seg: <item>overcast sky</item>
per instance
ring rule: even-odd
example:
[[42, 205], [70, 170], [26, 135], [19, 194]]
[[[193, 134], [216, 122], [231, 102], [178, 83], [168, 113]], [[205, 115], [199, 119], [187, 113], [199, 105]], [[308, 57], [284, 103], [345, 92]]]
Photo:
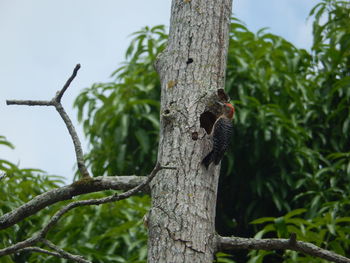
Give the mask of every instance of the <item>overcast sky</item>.
[[[53, 108], [20, 106], [6, 106], [5, 99], [36, 99], [49, 100], [62, 87], [77, 63], [82, 65], [77, 77], [63, 97], [63, 104], [75, 124], [86, 150], [88, 146], [83, 138], [82, 129], [77, 123], [76, 112], [72, 107], [73, 101], [82, 89], [96, 82], [110, 81], [110, 75], [124, 59], [124, 53], [130, 41], [129, 35], [147, 25], [151, 26], [162, 24], [169, 26], [171, 0], [131, 0], [125, 1], [111, 0], [0, 0], [0, 133], [16, 146], [15, 150], [10, 150], [0, 146], [0, 159], [5, 159], [19, 164], [23, 168], [40, 168], [51, 174], [64, 176], [71, 182], [75, 160], [73, 145], [63, 122]], [[297, 46], [308, 49], [311, 44], [311, 23], [306, 20], [310, 10], [320, 0], [235, 0], [233, 7], [234, 15], [246, 23], [250, 30], [255, 31], [264, 27], [269, 27], [269, 31], [282, 36]]]

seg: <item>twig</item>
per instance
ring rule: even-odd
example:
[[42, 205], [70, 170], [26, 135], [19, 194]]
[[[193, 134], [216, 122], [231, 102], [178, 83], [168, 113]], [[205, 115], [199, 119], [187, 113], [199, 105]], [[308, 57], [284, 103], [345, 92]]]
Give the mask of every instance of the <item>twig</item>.
[[144, 182], [133, 188], [121, 194], [114, 194], [110, 196], [103, 198], [86, 200], [78, 201], [73, 202], [60, 209], [49, 221], [46, 226], [42, 228], [42, 230], [38, 234], [43, 238], [52, 227], [52, 226], [56, 224], [61, 217], [66, 213], [72, 209], [80, 206], [97, 205], [108, 203], [125, 199], [137, 193], [149, 183], [161, 169], [177, 169], [173, 167], [162, 167], [158, 162], [155, 167], [151, 173]]
[[51, 251], [46, 250], [38, 247], [28, 247], [24, 248], [18, 251], [18, 252], [27, 251], [32, 251], [42, 253], [49, 255], [54, 256], [61, 258], [63, 257], [59, 254], [59, 253]]
[[27, 239], [23, 241], [17, 243], [11, 246], [1, 249], [0, 250], [0, 256], [2, 256], [14, 253], [24, 248], [29, 247], [35, 244], [39, 239], [39, 237], [38, 236], [34, 236], [32, 237]]
[[63, 120], [64, 121], [73, 141], [75, 152], [76, 153], [77, 165], [82, 177], [86, 178], [90, 177], [89, 173], [84, 163], [83, 153], [81, 144], [78, 136], [73, 124], [70, 119], [68, 115], [65, 111], [63, 107], [60, 102], [54, 101], [53, 104]]
[[54, 106], [60, 115], [64, 122], [69, 132], [73, 142], [76, 155], [77, 162], [78, 168], [82, 177], [86, 178], [90, 177], [89, 173], [84, 163], [83, 153], [80, 141], [75, 129], [69, 117], [65, 111], [61, 103], [61, 100], [64, 93], [68, 88], [76, 76], [78, 71], [80, 68], [80, 64], [77, 64], [73, 71], [72, 75], [66, 82], [62, 89], [58, 91], [51, 101], [33, 100], [6, 100], [7, 105], [16, 105], [39, 106]]
[[53, 106], [51, 101], [35, 100], [6, 100], [6, 104], [9, 105], [19, 105], [36, 106]]
[[149, 184], [150, 182], [160, 170], [165, 169], [177, 169], [174, 167], [164, 167], [157, 163], [155, 167], [149, 176], [142, 183], [131, 189], [121, 194], [115, 194], [104, 198], [96, 199], [85, 200], [72, 202], [59, 210], [54, 215], [49, 221], [36, 235], [25, 240], [3, 249], [0, 249], [0, 256], [7, 255], [15, 252], [26, 247], [32, 246], [37, 242], [43, 240], [48, 232], [58, 221], [63, 215], [75, 207], [91, 205], [98, 205], [106, 203], [111, 202], [122, 200], [127, 198], [133, 195], [142, 190], [145, 186]]
[[319, 247], [310, 243], [301, 241], [293, 240], [293, 236], [291, 239], [257, 239], [251, 238], [229, 237], [223, 237], [219, 236], [217, 241], [219, 250], [224, 250], [247, 249], [252, 250], [250, 249], [275, 250], [285, 250], [287, 249], [297, 251], [334, 262], [339, 263], [350, 263], [350, 259]]
[[83, 263], [91, 263], [91, 261], [85, 260], [82, 256], [78, 255], [74, 255], [64, 250], [63, 250], [48, 240], [44, 239], [40, 240], [40, 241], [50, 248], [56, 251], [60, 256], [61, 257], [67, 259], [72, 260], [76, 262]]
[[52, 249], [59, 252], [50, 251], [42, 248], [36, 247], [27, 247], [20, 250], [17, 252], [28, 251], [32, 251], [41, 253], [53, 256], [60, 258], [63, 258], [72, 260], [76, 262], [91, 263], [91, 262], [86, 260], [80, 256], [76, 255], [74, 255], [61, 249], [48, 240], [41, 240], [43, 243]]
[[[21, 206], [5, 214], [0, 217], [0, 230], [7, 228], [34, 214], [50, 205], [58, 202], [72, 199], [74, 196], [106, 190], [128, 190], [137, 186], [147, 180], [147, 178], [143, 176], [101, 176], [99, 177], [92, 178], [88, 181], [78, 181], [70, 185], [48, 191], [34, 198]], [[148, 192], [148, 188], [143, 192]]]
[[77, 64], [73, 71], [73, 72], [71, 76], [66, 82], [62, 89], [57, 94], [55, 98], [56, 101], [60, 102], [63, 95], [66, 90], [67, 90], [71, 83], [74, 79], [76, 77], [77, 73], [81, 66], [80, 64]]

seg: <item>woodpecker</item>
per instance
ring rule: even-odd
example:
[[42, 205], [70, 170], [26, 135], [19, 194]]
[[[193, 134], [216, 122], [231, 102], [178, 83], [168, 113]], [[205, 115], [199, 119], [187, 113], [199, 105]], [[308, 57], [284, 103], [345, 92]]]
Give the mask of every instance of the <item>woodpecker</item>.
[[215, 122], [211, 133], [213, 142], [213, 148], [211, 152], [203, 159], [202, 163], [208, 170], [209, 164], [213, 162], [217, 166], [222, 159], [224, 154], [228, 148], [233, 130], [232, 119], [235, 113], [235, 109], [233, 105], [228, 103], [217, 102], [223, 106], [223, 113], [219, 116]]

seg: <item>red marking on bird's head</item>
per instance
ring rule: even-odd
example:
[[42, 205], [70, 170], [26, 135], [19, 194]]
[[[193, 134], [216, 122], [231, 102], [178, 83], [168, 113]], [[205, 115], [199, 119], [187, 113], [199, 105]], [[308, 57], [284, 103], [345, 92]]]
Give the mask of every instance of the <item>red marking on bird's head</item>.
[[235, 109], [233, 105], [229, 103], [225, 103], [225, 105], [231, 110], [228, 112], [228, 116], [231, 120], [232, 119], [235, 112]]

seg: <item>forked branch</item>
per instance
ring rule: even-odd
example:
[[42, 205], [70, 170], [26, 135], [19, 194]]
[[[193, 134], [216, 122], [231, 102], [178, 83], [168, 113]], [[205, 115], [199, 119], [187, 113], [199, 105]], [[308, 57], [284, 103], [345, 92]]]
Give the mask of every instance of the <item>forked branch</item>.
[[20, 250], [19, 252], [26, 251], [36, 252], [45, 254], [53, 256], [60, 258], [68, 259], [76, 262], [91, 263], [91, 262], [84, 259], [80, 256], [74, 255], [68, 252], [61, 249], [55, 245], [51, 242], [47, 240], [42, 240], [43, 243], [54, 250], [59, 252], [50, 251], [39, 247], [28, 247]]
[[78, 255], [74, 255], [60, 248], [48, 240], [44, 239], [43, 239], [40, 241], [50, 248], [54, 250], [58, 253], [59, 257], [67, 259], [80, 263], [93, 263], [83, 258], [82, 256]]
[[[58, 202], [72, 199], [74, 196], [106, 190], [128, 190], [137, 186], [144, 182], [147, 178], [143, 176], [100, 176], [93, 178], [88, 178], [88, 180], [82, 180], [69, 185], [54, 189], [51, 190], [39, 195], [15, 209], [5, 214], [0, 217], [0, 230], [7, 228], [23, 220], [27, 217], [33, 215], [39, 211], [49, 206]], [[147, 186], [142, 191], [148, 192]]]
[[[33, 236], [23, 241], [17, 243], [13, 245], [6, 248], [0, 249], [0, 256], [2, 256], [14, 253], [22, 249], [33, 246], [38, 242], [43, 242], [46, 236], [49, 231], [59, 220], [63, 215], [72, 209], [78, 207], [83, 206], [94, 205], [98, 205], [121, 200], [125, 199], [137, 193], [147, 186], [160, 170], [165, 169], [177, 169], [173, 167], [165, 167], [157, 163], [155, 167], [149, 176], [141, 183], [135, 187], [121, 194], [114, 194], [110, 196], [102, 198], [96, 199], [85, 200], [72, 202], [65, 206], [55, 213], [53, 217], [49, 221], [42, 229]], [[88, 262], [86, 261], [78, 261], [81, 262]], [[60, 253], [57, 249], [56, 252]]]
[[26, 248], [19, 250], [19, 252], [26, 251], [31, 251], [45, 254], [58, 257], [61, 258], [60, 254], [56, 252], [46, 250], [39, 247], [26, 247]]
[[73, 71], [71, 77], [67, 80], [65, 84], [61, 90], [57, 91], [56, 95], [49, 101], [35, 100], [6, 100], [7, 105], [16, 105], [39, 106], [54, 106], [60, 115], [64, 122], [68, 130], [73, 142], [76, 155], [77, 163], [78, 168], [82, 177], [86, 178], [90, 177], [89, 173], [84, 163], [83, 153], [80, 141], [76, 131], [69, 117], [65, 111], [61, 103], [61, 99], [65, 92], [68, 88], [73, 80], [76, 76], [78, 71], [80, 68], [80, 64], [77, 64]]

